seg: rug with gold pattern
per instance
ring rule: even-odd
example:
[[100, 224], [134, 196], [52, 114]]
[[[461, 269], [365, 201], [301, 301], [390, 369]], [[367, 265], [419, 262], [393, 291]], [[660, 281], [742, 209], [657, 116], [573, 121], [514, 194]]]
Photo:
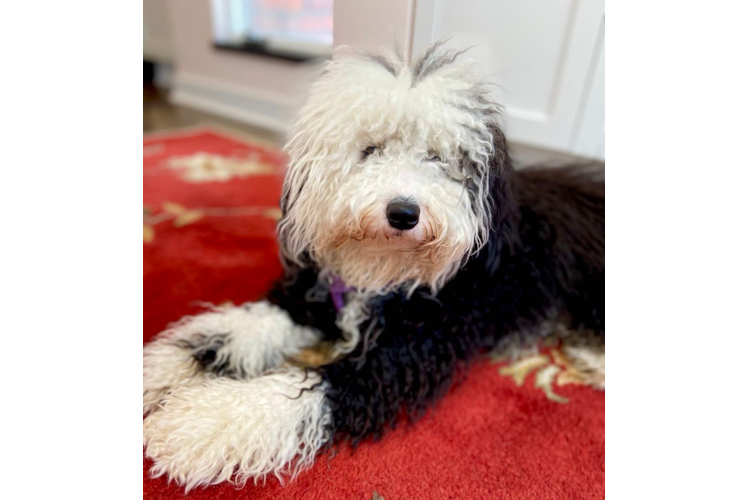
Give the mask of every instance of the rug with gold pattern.
[[[431, 413], [414, 425], [402, 425], [376, 443], [365, 442], [353, 453], [347, 448], [320, 457], [313, 468], [301, 474], [293, 483], [283, 485], [275, 478], [238, 490], [230, 483], [194, 490], [185, 496], [183, 490], [164, 478], [150, 479], [148, 460], [144, 460], [144, 499], [359, 499], [363, 500], [468, 499], [604, 499], [605, 429], [605, 393], [592, 388], [560, 345], [546, 345], [518, 357], [487, 356], [472, 367], [466, 380], [453, 388]], [[198, 313], [207, 304], [241, 303], [258, 299], [281, 274], [274, 228], [279, 215], [278, 205], [286, 158], [280, 151], [248, 143], [212, 129], [193, 129], [145, 136], [143, 151], [144, 173], [144, 343], [181, 316]]]

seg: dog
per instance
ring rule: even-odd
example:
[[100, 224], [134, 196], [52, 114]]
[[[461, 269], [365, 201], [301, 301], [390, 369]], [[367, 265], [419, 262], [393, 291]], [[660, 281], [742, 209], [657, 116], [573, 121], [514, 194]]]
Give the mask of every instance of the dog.
[[[311, 465], [321, 451], [339, 443], [379, 438], [405, 414], [412, 421], [423, 415], [461, 376], [472, 361], [488, 351], [531, 346], [550, 336], [559, 337], [592, 384], [604, 389], [604, 180], [584, 166], [548, 169], [514, 169], [500, 124], [501, 108], [490, 98], [490, 87], [470, 61], [459, 62], [460, 52], [439, 42], [409, 65], [398, 53], [362, 52], [330, 60], [300, 113], [287, 146], [289, 167], [282, 194], [278, 237], [286, 274], [261, 302], [217, 309], [178, 321], [144, 348], [143, 428], [145, 455], [153, 460], [153, 474], [175, 479], [187, 489], [229, 480], [239, 485], [271, 475], [290, 479]], [[311, 362], [302, 355], [311, 351], [325, 353]]]

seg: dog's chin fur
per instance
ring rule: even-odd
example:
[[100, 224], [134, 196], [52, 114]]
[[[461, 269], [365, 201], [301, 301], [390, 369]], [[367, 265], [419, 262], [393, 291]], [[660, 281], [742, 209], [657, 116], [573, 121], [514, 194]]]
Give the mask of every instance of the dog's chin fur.
[[[424, 205], [419, 222], [412, 230], [404, 231], [395, 229], [388, 224], [385, 214], [386, 205], [383, 203], [367, 211], [360, 217], [353, 215], [335, 224], [329, 235], [319, 238], [312, 248], [312, 253], [317, 262], [322, 263], [322, 267], [339, 276], [348, 284], [360, 290], [380, 294], [406, 284], [411, 290], [423, 284], [435, 291], [451, 278], [474, 247], [476, 235], [468, 230], [449, 229], [449, 225], [461, 224], [453, 217], [435, 216], [428, 204]], [[464, 221], [467, 228], [475, 227], [473, 221]]]

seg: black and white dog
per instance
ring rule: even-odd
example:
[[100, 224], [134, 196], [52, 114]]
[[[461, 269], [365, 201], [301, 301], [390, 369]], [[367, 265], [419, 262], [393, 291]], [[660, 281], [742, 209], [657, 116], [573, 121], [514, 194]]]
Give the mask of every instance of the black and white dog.
[[[531, 345], [552, 334], [559, 336], [595, 384], [604, 388], [604, 183], [581, 168], [514, 171], [499, 124], [500, 109], [489, 97], [489, 88], [469, 63], [456, 63], [459, 53], [436, 44], [410, 66], [398, 54], [363, 53], [330, 61], [300, 115], [287, 148], [290, 164], [281, 202], [283, 214], [278, 233], [287, 274], [264, 301], [210, 312], [181, 320], [144, 348], [144, 445], [155, 475], [167, 474], [188, 488], [230, 480], [240, 484], [270, 475], [293, 476], [312, 463], [320, 450], [340, 441], [378, 437], [404, 415], [416, 419], [450, 388], [470, 361], [488, 350], [520, 344]], [[321, 341], [329, 344], [328, 362], [309, 368], [288, 361]]]

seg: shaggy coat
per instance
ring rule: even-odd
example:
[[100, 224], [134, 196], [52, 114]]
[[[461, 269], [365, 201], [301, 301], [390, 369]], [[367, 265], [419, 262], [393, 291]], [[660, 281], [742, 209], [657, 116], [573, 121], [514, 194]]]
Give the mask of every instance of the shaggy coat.
[[[363, 53], [331, 62], [302, 111], [288, 147], [290, 164], [283, 194], [279, 238], [287, 274], [262, 302], [183, 319], [144, 349], [144, 440], [156, 474], [166, 474], [188, 487], [232, 479], [239, 484], [271, 475], [295, 474], [312, 463], [319, 450], [339, 442], [378, 438], [404, 415], [411, 421], [418, 419], [464, 374], [471, 361], [490, 350], [532, 345], [551, 335], [602, 356], [602, 364], [588, 363], [600, 388], [604, 386], [604, 184], [598, 173], [585, 166], [515, 171], [500, 126], [500, 109], [489, 97], [489, 86], [466, 66], [455, 63], [460, 54], [436, 44], [410, 66], [398, 55]], [[406, 200], [421, 207], [419, 223], [410, 231], [395, 230], [387, 224], [386, 208], [391, 200]], [[331, 345], [329, 359], [301, 369], [285, 362], [308, 347]], [[344, 292], [334, 289], [343, 280]]]

